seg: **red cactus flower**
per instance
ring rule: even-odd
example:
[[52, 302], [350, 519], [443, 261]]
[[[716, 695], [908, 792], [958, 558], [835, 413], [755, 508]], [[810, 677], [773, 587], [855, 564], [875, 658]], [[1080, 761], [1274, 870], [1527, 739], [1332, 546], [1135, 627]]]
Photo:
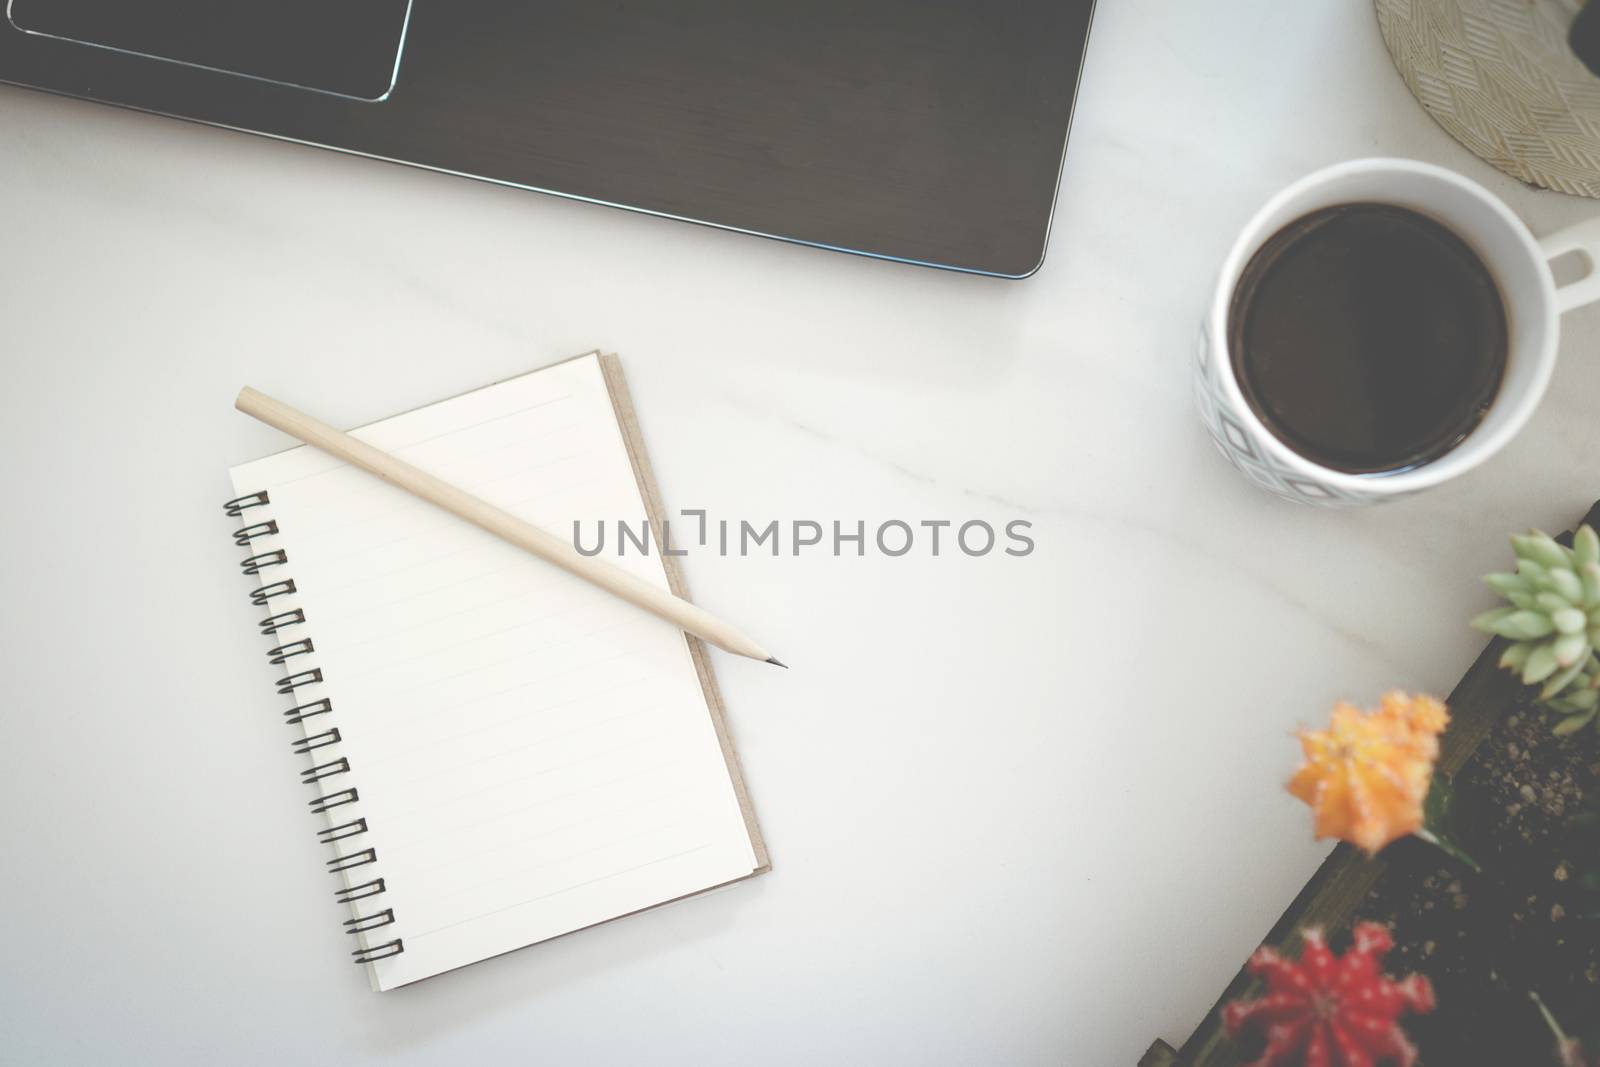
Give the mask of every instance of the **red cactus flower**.
[[1380, 1064], [1411, 1067], [1418, 1054], [1397, 1022], [1404, 1012], [1428, 1013], [1436, 1002], [1428, 979], [1414, 974], [1398, 982], [1380, 973], [1380, 960], [1394, 945], [1389, 929], [1378, 923], [1362, 923], [1354, 928], [1354, 946], [1340, 958], [1332, 954], [1320, 929], [1303, 930], [1304, 950], [1296, 962], [1265, 946], [1257, 950], [1246, 965], [1250, 973], [1265, 980], [1267, 993], [1258, 999], [1234, 1001], [1224, 1007], [1223, 1020], [1229, 1036], [1236, 1039], [1248, 1031], [1265, 1038], [1264, 1051], [1249, 1067], [1376, 1067]]

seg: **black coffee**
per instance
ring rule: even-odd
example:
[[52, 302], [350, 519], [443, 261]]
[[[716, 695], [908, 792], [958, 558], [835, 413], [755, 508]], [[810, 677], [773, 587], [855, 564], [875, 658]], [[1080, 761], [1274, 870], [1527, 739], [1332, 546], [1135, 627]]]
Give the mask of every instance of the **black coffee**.
[[1316, 211], [1289, 224], [1267, 241], [1246, 266], [1231, 302], [1228, 331], [1234, 369], [1248, 403], [1271, 431], [1299, 454], [1323, 466], [1352, 473], [1392, 472], [1424, 464], [1451, 450], [1479, 423], [1498, 391], [1507, 361], [1507, 321], [1500, 294], [1486, 266], [1467, 244], [1447, 228], [1419, 213], [1385, 204], [1355, 203]]

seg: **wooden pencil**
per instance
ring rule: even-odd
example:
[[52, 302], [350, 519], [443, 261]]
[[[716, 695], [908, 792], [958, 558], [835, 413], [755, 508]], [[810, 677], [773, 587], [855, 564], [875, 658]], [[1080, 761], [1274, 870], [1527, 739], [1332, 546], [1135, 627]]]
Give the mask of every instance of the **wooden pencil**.
[[546, 561], [657, 616], [725, 651], [784, 667], [782, 663], [744, 634], [705, 610], [596, 557], [584, 556], [566, 541], [448, 483], [250, 387], [243, 388], [236, 399], [236, 409], [366, 471]]

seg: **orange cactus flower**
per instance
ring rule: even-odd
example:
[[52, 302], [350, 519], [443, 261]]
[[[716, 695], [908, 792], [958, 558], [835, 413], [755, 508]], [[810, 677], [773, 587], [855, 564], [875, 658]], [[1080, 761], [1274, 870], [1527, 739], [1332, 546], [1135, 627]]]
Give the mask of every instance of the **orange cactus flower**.
[[1365, 712], [1343, 701], [1334, 707], [1329, 729], [1299, 732], [1305, 761], [1287, 785], [1290, 793], [1313, 808], [1316, 838], [1336, 837], [1373, 854], [1393, 841], [1423, 828], [1423, 807], [1438, 754], [1438, 737], [1450, 720], [1445, 704], [1429, 696], [1392, 692], [1385, 695], [1378, 709]]

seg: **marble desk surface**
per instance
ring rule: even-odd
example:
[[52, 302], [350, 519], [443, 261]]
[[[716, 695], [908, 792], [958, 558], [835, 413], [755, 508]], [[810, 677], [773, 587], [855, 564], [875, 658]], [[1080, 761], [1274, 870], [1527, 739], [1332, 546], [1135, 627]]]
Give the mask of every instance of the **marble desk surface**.
[[[1502, 532], [1530, 523], [1560, 529], [1600, 495], [1600, 308], [1569, 315], [1553, 391], [1516, 444], [1458, 484], [1377, 510], [1323, 514], [1259, 494], [1221, 462], [1191, 412], [1187, 363], [1207, 285], [1233, 232], [1268, 193], [1312, 168], [1349, 157], [1402, 154], [1452, 166], [1504, 196], [1538, 234], [1600, 211], [1599, 204], [1520, 187], [1460, 149], [1413, 102], [1384, 51], [1370, 6], [1357, 0], [1244, 0], [1226, 5], [1104, 0], [1096, 24], [1045, 267], [1023, 283], [959, 276], [761, 241], [28, 92], [0, 89], [0, 492], [0, 670], [8, 695], [0, 757], [0, 909], [7, 917], [0, 1037], [13, 1063], [1011, 1063], [1131, 1065], [1155, 1036], [1181, 1041], [1326, 851], [1281, 786], [1298, 756], [1291, 732], [1343, 696], [1368, 701], [1393, 685], [1447, 691], [1481, 646], [1464, 621], [1489, 600], [1473, 579], [1506, 557]], [[744, 624], [795, 667], [787, 673], [722, 655], [715, 661], [775, 867], [765, 878], [377, 997], [349, 964], [227, 537], [225, 467], [283, 444], [229, 406], [245, 382], [351, 426], [598, 346], [622, 354], [667, 505], [734, 519], [1031, 521], [1032, 555], [688, 556], [687, 578], [699, 602]]]

